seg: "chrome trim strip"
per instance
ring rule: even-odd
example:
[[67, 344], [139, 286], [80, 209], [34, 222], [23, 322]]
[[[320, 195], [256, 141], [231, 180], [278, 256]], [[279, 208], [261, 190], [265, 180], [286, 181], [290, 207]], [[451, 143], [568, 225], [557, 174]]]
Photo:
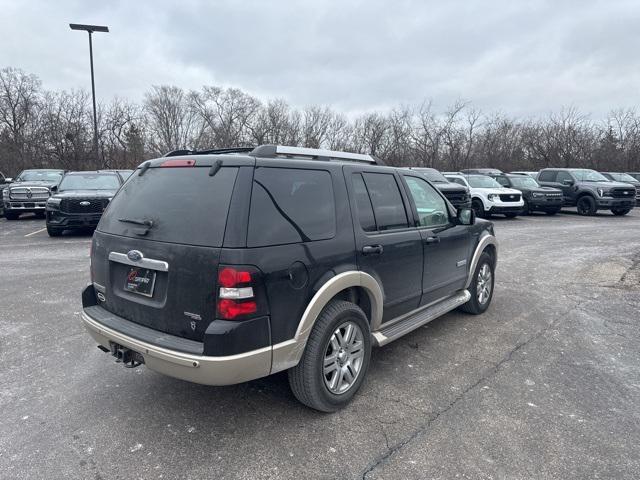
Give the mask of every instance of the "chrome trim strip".
[[143, 268], [147, 268], [153, 270], [167, 272], [169, 268], [169, 264], [167, 262], [148, 258], [144, 258], [144, 257], [137, 261], [133, 261], [128, 258], [127, 254], [115, 252], [110, 252], [108, 256], [108, 260], [127, 265], [136, 266]]
[[497, 239], [492, 234], [486, 233], [479, 241], [478, 245], [473, 255], [468, 272], [468, 277], [464, 289], [468, 289], [471, 283], [473, 275], [475, 271], [480, 256], [484, 250], [488, 245], [493, 245], [496, 250], [496, 255], [498, 250], [498, 244]]

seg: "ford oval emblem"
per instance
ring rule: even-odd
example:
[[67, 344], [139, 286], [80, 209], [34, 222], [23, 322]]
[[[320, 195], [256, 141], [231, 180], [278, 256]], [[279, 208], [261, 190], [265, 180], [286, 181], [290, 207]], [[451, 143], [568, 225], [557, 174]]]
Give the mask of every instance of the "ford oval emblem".
[[81, 206], [85, 206], [85, 207], [90, 205], [90, 202], [86, 201], [81, 201], [80, 204]]
[[128, 259], [132, 261], [136, 262], [142, 259], [143, 255], [140, 251], [136, 250], [132, 250], [127, 253], [127, 255]]

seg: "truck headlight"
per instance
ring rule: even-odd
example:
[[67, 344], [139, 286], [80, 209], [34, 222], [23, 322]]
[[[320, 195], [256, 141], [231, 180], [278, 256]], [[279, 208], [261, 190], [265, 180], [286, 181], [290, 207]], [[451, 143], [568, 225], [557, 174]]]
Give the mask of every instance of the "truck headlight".
[[610, 196], [610, 190], [608, 189], [601, 188], [597, 188], [597, 192], [600, 197], [606, 197]]
[[489, 194], [488, 196], [488, 200], [491, 201], [495, 201], [499, 199], [499, 195], [497, 194]]
[[59, 198], [51, 197], [47, 200], [46, 205], [49, 208], [55, 209], [59, 209], [60, 203], [61, 203], [61, 199]]
[[9, 190], [7, 189], [3, 189], [2, 192], [2, 198], [4, 199], [8, 199], [9, 197]]
[[544, 197], [544, 194], [543, 193], [533, 192], [532, 195], [533, 198], [537, 198]]

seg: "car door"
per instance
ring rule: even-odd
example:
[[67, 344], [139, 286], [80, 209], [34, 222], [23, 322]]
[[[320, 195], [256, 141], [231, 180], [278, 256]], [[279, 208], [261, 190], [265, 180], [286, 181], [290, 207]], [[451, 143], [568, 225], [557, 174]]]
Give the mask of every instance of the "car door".
[[387, 169], [345, 166], [344, 171], [346, 181], [349, 191], [354, 227], [357, 263], [360, 270], [371, 275], [380, 283], [384, 296], [383, 323], [418, 307], [422, 294], [423, 262], [423, 250], [421, 234], [412, 223], [412, 218], [407, 197], [401, 185], [401, 180], [393, 169]]
[[404, 185], [409, 196], [413, 214], [423, 243], [423, 257], [424, 265], [423, 272], [421, 305], [427, 305], [441, 299], [449, 296], [456, 291], [463, 288], [467, 278], [468, 265], [468, 258], [470, 254], [470, 234], [468, 226], [458, 225], [455, 221], [444, 198], [437, 189], [422, 178], [409, 174], [403, 174]]
[[563, 194], [563, 200], [565, 204], [575, 204], [575, 189], [574, 187], [575, 181], [571, 174], [565, 171], [559, 170], [557, 174], [554, 187], [562, 190]]

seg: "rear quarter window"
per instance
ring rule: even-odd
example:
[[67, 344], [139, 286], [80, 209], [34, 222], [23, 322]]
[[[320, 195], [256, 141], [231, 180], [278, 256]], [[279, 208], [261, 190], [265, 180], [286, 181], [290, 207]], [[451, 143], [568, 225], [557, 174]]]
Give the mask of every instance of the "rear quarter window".
[[322, 170], [257, 167], [254, 172], [247, 242], [247, 247], [256, 247], [322, 240], [333, 238], [336, 232], [335, 202], [330, 172]]
[[[223, 167], [212, 177], [208, 175], [210, 167], [191, 167], [187, 168], [150, 168], [140, 177], [140, 170], [136, 171], [120, 189], [104, 213], [98, 228], [102, 232], [137, 238], [192, 245], [218, 247], [222, 245], [230, 201], [238, 170], [236, 167]], [[154, 224], [143, 237], [138, 235], [144, 227], [121, 221], [121, 219], [142, 220], [151, 220]]]

